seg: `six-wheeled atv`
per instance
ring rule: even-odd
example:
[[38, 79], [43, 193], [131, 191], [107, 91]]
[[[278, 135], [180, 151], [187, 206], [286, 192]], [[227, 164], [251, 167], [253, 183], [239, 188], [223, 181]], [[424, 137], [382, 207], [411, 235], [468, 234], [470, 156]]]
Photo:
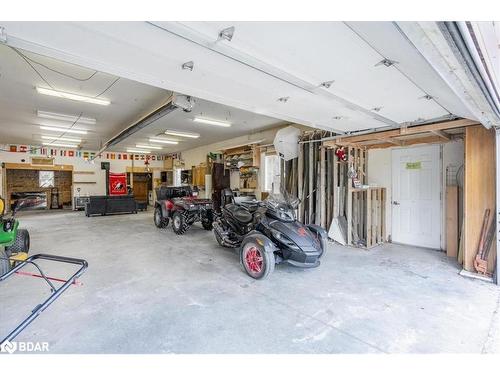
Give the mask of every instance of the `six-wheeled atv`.
[[258, 204], [254, 202], [242, 202], [226, 204], [222, 209], [222, 213], [213, 224], [216, 241], [222, 246], [235, 248], [239, 251], [240, 261], [248, 275], [256, 279], [262, 279], [268, 276], [274, 269], [277, 263], [285, 262], [298, 267], [310, 268], [319, 266], [319, 260], [326, 252], [327, 236], [326, 230], [317, 225], [304, 225], [296, 220], [295, 213], [299, 200], [291, 198], [286, 192], [276, 195], [270, 195], [265, 201]]
[[19, 229], [19, 221], [15, 219], [15, 215], [22, 206], [24, 201], [18, 201], [18, 204], [13, 208], [12, 213], [9, 217], [5, 217], [4, 213], [5, 209], [5, 201], [0, 197], [0, 276], [7, 273], [16, 261], [26, 260], [30, 245], [29, 232], [25, 229]]
[[184, 234], [192, 224], [199, 221], [205, 230], [212, 230], [212, 225], [214, 218], [214, 214], [212, 201], [208, 199], [200, 199], [194, 196], [192, 189], [188, 186], [174, 187], [162, 186], [156, 189], [157, 199], [155, 203], [154, 220], [155, 225], [159, 228], [163, 228], [167, 226], [170, 220], [172, 220], [172, 227], [174, 232], [179, 235]]

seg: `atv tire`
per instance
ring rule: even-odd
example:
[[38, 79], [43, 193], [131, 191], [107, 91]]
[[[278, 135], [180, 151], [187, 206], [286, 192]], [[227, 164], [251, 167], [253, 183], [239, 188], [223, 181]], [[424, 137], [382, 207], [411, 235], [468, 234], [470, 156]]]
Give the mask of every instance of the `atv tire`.
[[27, 253], [29, 252], [30, 244], [30, 238], [28, 230], [24, 229], [18, 229], [14, 243], [11, 246], [5, 247], [5, 252], [8, 258], [9, 257], [13, 254], [21, 252]]
[[7, 255], [3, 249], [0, 249], [0, 276], [1, 276], [7, 273], [10, 269], [10, 262]]
[[185, 214], [180, 212], [181, 211], [177, 211], [173, 213], [172, 222], [172, 227], [174, 232], [178, 235], [182, 235], [189, 229], [190, 225], [187, 221], [186, 218]]
[[213, 229], [213, 225], [211, 224], [214, 223], [210, 220], [202, 220], [201, 223], [204, 229], [208, 231], [212, 230]]
[[255, 279], [264, 279], [270, 275], [274, 271], [275, 265], [275, 258], [274, 253], [265, 251], [265, 249], [255, 242], [249, 241], [244, 244], [241, 250], [241, 259], [246, 273], [251, 277]]
[[164, 217], [160, 206], [158, 206], [155, 208], [154, 215], [154, 222], [156, 227], [159, 228], [164, 228], [168, 225], [169, 221], [169, 218]]

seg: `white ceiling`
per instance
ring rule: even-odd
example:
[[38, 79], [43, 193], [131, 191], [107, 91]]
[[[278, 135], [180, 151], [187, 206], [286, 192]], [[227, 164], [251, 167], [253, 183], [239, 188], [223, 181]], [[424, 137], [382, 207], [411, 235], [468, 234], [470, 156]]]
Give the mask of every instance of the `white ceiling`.
[[[331, 94], [373, 114], [372, 108], [381, 108], [378, 114], [386, 119], [388, 124], [415, 121], [421, 118], [430, 119], [439, 117], [450, 113], [433, 100], [425, 100], [421, 99], [426, 93], [410, 81], [398, 69], [377, 65], [385, 57], [368, 45], [348, 24], [341, 22], [210, 22], [185, 22], [179, 23], [155, 22], [156, 25], [183, 35], [193, 40], [211, 40], [223, 29], [234, 25], [236, 31], [231, 42], [221, 42], [217, 49], [242, 60], [251, 61], [253, 65], [259, 64], [263, 69], [272, 70], [278, 76], [299, 82], [303, 86], [317, 92], [319, 97], [332, 98]], [[332, 121], [332, 117], [343, 116], [347, 117], [340, 123], [344, 127], [359, 127], [356, 121], [379, 125], [359, 113], [339, 105], [335, 100], [331, 100], [330, 110], [322, 122], [336, 127], [337, 123]], [[324, 90], [319, 88], [322, 82], [334, 80], [330, 89]], [[298, 99], [290, 95], [289, 105], [296, 103]], [[275, 92], [278, 96], [286, 93]]]
[[[453, 85], [447, 75], [452, 74], [463, 80], [468, 79], [459, 63], [453, 66], [453, 72], [446, 72], [446, 59], [441, 58], [438, 65], [429, 52], [446, 42], [436, 22], [432, 22], [434, 42], [421, 42], [422, 32], [411, 32], [422, 28], [419, 22], [127, 22], [0, 22], [6, 44], [33, 52], [148, 85], [200, 98], [198, 110], [210, 111], [202, 105], [204, 100], [224, 105], [213, 109], [214, 116], [225, 116], [228, 107], [239, 108], [232, 110], [236, 126], [230, 129], [210, 128], [196, 144], [208, 143], [211, 139], [276, 123], [277, 119], [338, 132], [345, 132], [434, 121], [455, 116], [478, 120], [487, 109], [478, 101], [464, 104], [464, 97], [481, 95], [473, 84]], [[130, 105], [131, 98], [143, 99], [151, 104], [161, 96], [154, 96], [152, 87], [144, 86], [145, 95], [133, 88], [110, 91], [126, 103], [123, 107], [113, 106], [113, 116], [131, 117], [142, 110]], [[227, 27], [235, 27], [234, 36], [230, 41], [219, 38], [219, 33]], [[194, 125], [187, 114], [186, 122], [170, 125], [190, 128]], [[97, 92], [83, 86], [69, 88], [91, 94]], [[182, 64], [189, 61], [194, 63], [194, 70], [182, 69]], [[238, 110], [244, 110], [268, 117], [254, 117]], [[175, 113], [162, 121], [174, 120], [183, 113]], [[147, 131], [159, 131], [164, 126], [160, 123]], [[390, 67], [380, 63], [384, 60], [394, 61]], [[326, 81], [333, 81], [330, 87], [322, 86]], [[473, 94], [456, 89], [462, 86]], [[115, 118], [116, 124], [125, 122]]]
[[[280, 119], [329, 130], [349, 131], [399, 125], [406, 123], [436, 120], [451, 114], [476, 119], [462, 104], [460, 99], [409, 40], [396, 23], [389, 22], [104, 22], [0, 22], [9, 44], [166, 89]], [[230, 41], [218, 39], [219, 32], [230, 25], [235, 27], [234, 37]], [[189, 60], [194, 62], [194, 70], [182, 70], [181, 65]], [[396, 60], [396, 64], [389, 67], [378, 64], [384, 59]], [[321, 82], [334, 80], [330, 88], [321, 87]], [[289, 98], [286, 102], [277, 100], [284, 97]], [[423, 98], [427, 95], [433, 96], [430, 100]]]
[[[169, 91], [122, 78], [100, 97], [112, 101], [108, 107], [41, 95], [36, 92], [35, 86], [49, 87], [14, 49], [0, 45], [0, 92], [9, 94], [0, 95], [0, 143], [40, 144], [42, 135], [57, 136], [61, 134], [39, 129], [40, 124], [45, 121], [57, 126], [67, 127], [71, 124], [37, 118], [36, 110], [72, 115], [94, 118], [97, 120], [95, 125], [75, 124], [74, 128], [88, 130], [88, 135], [67, 134], [64, 136], [82, 138], [82, 149], [96, 150], [109, 139], [121, 130], [162, 104], [171, 95]], [[179, 145], [162, 145], [162, 152], [180, 151], [201, 145], [227, 139], [280, 123], [278, 120], [203, 100], [197, 100], [194, 110], [190, 113], [179, 110], [172, 112], [110, 150], [123, 151], [138, 144], [148, 144], [149, 137], [157, 135], [168, 129], [184, 130], [198, 133], [202, 136], [198, 139], [178, 138]], [[87, 81], [81, 81], [55, 73], [51, 69], [82, 79], [90, 77], [95, 71], [51, 58], [20, 50], [49, 83], [58, 90], [94, 97], [108, 87], [118, 77], [108, 74], [99, 72]], [[193, 116], [198, 116], [228, 121], [234, 124], [230, 129], [200, 124], [192, 122]]]
[[[162, 147], [161, 152], [173, 152], [180, 151], [248, 134], [278, 125], [283, 123], [282, 121], [265, 116], [256, 114], [250, 112], [195, 98], [195, 105], [192, 111], [188, 113], [178, 109], [168, 114], [139, 132], [131, 136], [115, 147], [109, 148], [112, 150], [124, 149], [127, 147], [136, 148], [136, 144], [148, 144]], [[163, 133], [168, 129], [201, 134], [197, 139], [167, 135]], [[231, 127], [223, 127], [194, 122], [195, 117], [210, 119], [231, 123]], [[148, 138], [157, 136], [178, 140], [178, 145], [150, 143]]]

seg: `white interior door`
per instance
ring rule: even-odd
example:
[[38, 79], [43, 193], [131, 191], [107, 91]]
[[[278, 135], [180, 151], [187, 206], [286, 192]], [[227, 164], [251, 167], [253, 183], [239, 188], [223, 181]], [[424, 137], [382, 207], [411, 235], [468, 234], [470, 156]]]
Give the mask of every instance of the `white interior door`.
[[441, 204], [440, 149], [438, 144], [420, 147], [416, 147], [392, 150], [392, 241], [398, 243], [440, 249], [441, 225]]

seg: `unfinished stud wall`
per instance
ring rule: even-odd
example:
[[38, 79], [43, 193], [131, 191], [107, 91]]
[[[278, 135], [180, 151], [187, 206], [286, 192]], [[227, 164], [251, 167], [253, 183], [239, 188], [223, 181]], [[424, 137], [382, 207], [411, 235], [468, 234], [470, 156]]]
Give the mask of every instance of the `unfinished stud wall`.
[[387, 148], [388, 149], [374, 149], [368, 151], [368, 184], [387, 188], [386, 189], [385, 219], [386, 225], [386, 233], [388, 237], [392, 234], [392, 207], [391, 203], [392, 199], [392, 166], [391, 149]]
[[303, 134], [299, 148], [299, 156], [295, 167], [292, 161], [290, 171], [297, 171], [297, 176], [285, 169], [285, 176], [289, 175], [289, 180], [286, 184], [288, 191], [295, 195], [295, 188], [301, 200], [298, 210], [298, 220], [306, 224], [314, 224], [319, 225], [328, 231], [331, 238], [340, 243], [359, 247], [368, 248], [386, 241], [385, 221], [386, 199], [386, 187], [374, 188], [366, 188], [367, 172], [368, 156], [366, 148], [358, 147], [325, 146], [321, 140], [326, 135], [319, 131]]
[[[496, 214], [496, 166], [495, 133], [492, 129], [489, 130], [480, 125], [466, 128], [465, 143], [465, 174], [464, 197], [464, 268], [468, 271], [474, 271], [473, 261], [476, 255], [484, 213], [486, 209], [490, 209], [495, 223]], [[492, 247], [488, 259], [488, 269], [491, 273], [494, 268], [494, 262], [496, 254], [496, 241], [493, 241]]]

